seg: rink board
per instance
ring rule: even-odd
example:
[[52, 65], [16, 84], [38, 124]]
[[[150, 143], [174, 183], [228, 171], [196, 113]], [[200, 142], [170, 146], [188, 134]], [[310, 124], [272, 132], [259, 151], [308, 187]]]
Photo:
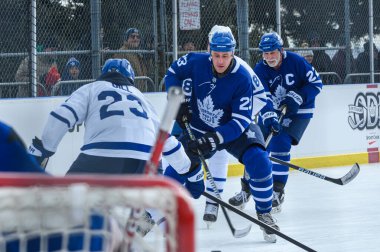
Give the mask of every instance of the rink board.
[[[321, 94], [317, 97], [315, 115], [306, 131], [300, 144], [292, 149], [292, 162], [301, 166], [310, 168], [349, 165], [356, 162], [361, 163], [368, 163], [379, 162], [380, 132], [380, 85], [352, 84], [350, 85], [343, 85], [325, 86]], [[51, 97], [47, 98], [0, 99], [0, 120], [13, 126], [28, 146], [34, 136], [40, 136], [50, 111], [60, 105], [67, 97]], [[55, 174], [64, 174], [78, 154], [83, 142], [84, 125], [80, 125], [64, 136], [56, 153], [49, 161], [48, 170]], [[157, 111], [161, 115], [166, 104], [166, 93], [146, 93], [147, 97], [153, 104]], [[235, 158], [230, 158], [230, 175], [241, 174], [242, 169]]]

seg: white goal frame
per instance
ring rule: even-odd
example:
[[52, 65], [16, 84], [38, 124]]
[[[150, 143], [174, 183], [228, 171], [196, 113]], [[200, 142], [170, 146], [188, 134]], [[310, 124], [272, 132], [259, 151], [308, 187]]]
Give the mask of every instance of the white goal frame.
[[[69, 175], [65, 177], [55, 177], [47, 175], [24, 173], [0, 173], [0, 200], [10, 198], [14, 198], [10, 192], [17, 192], [20, 194], [26, 194], [37, 191], [54, 193], [53, 191], [58, 188], [57, 192], [64, 189], [78, 185], [84, 186], [88, 192], [95, 195], [90, 197], [101, 197], [103, 193], [107, 195], [96, 204], [104, 201], [106, 205], [123, 201], [128, 201], [129, 207], [140, 207], [145, 208], [156, 207], [166, 213], [174, 221], [174, 225], [170, 224], [166, 225], [165, 240], [166, 251], [177, 252], [191, 252], [195, 251], [195, 216], [189, 194], [177, 183], [162, 176], [130, 175]], [[80, 203], [88, 194], [76, 193]], [[0, 216], [1, 218], [3, 209], [0, 203]], [[5, 232], [0, 224], [0, 233]], [[82, 207], [80, 204], [72, 203], [77, 207]], [[107, 190], [112, 190], [109, 194]], [[0, 238], [0, 243], [4, 241]]]

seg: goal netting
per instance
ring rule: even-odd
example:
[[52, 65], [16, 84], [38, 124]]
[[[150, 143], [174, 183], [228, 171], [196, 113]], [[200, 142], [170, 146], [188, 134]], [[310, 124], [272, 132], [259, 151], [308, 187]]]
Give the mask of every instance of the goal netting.
[[[154, 176], [114, 176], [80, 175], [61, 177], [55, 177], [42, 175], [2, 173], [0, 177], [0, 251], [174, 251], [188, 252], [195, 251], [194, 222], [194, 214], [188, 194], [177, 184], [162, 177]], [[163, 222], [159, 225], [147, 222], [144, 216], [150, 215], [160, 217]], [[131, 219], [131, 210], [142, 210], [143, 214]], [[126, 230], [126, 223], [132, 220], [134, 229]], [[148, 227], [153, 227], [146, 235], [141, 231]]]

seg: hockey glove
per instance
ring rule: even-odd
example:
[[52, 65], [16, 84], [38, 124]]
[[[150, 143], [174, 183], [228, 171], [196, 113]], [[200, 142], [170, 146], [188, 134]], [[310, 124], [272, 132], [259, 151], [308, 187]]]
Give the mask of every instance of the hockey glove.
[[184, 101], [181, 105], [177, 114], [176, 120], [179, 125], [182, 129], [185, 129], [185, 122], [190, 122], [192, 117], [192, 111], [189, 103], [185, 102]]
[[202, 137], [195, 140], [190, 140], [188, 143], [188, 149], [194, 153], [198, 154], [198, 150], [200, 150], [203, 155], [206, 155], [216, 150], [220, 142], [219, 138], [215, 132], [206, 132]]
[[281, 107], [284, 105], [286, 105], [287, 110], [286, 111], [286, 116], [291, 116], [296, 114], [297, 113], [300, 106], [303, 102], [303, 98], [301, 94], [295, 91], [291, 91], [289, 92], [288, 92], [285, 98], [281, 103], [280, 106]]
[[204, 174], [200, 164], [195, 170], [184, 175], [182, 175], [187, 177], [185, 184], [186, 189], [188, 190], [194, 199], [198, 199], [202, 194], [205, 190], [204, 179]]
[[266, 129], [268, 129], [269, 132], [273, 132], [273, 135], [278, 135], [280, 132], [282, 127], [281, 126], [276, 112], [270, 111], [268, 111], [262, 115], [263, 124]]
[[29, 147], [29, 153], [35, 157], [39, 165], [43, 166], [43, 163], [47, 161], [48, 158], [54, 154], [54, 152], [49, 151], [44, 148], [43, 145], [42, 141], [38, 138], [36, 137], [32, 140], [32, 144]]

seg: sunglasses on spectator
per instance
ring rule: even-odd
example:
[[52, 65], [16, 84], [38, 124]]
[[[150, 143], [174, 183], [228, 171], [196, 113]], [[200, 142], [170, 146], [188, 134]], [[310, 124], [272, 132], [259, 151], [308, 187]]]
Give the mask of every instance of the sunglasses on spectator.
[[135, 39], [135, 38], [140, 39], [140, 35], [133, 35], [133, 34], [129, 36], [130, 38]]

